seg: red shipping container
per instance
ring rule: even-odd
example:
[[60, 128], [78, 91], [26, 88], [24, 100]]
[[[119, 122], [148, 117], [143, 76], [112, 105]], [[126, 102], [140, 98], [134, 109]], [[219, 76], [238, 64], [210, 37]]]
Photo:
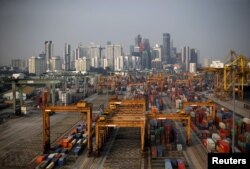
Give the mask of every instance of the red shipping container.
[[183, 161], [178, 161], [178, 169], [186, 169], [185, 165]]
[[216, 147], [218, 152], [225, 153], [230, 153], [230, 144], [227, 142], [222, 140], [218, 140], [217, 143], [217, 147]]
[[225, 129], [220, 129], [220, 134], [225, 135], [223, 136], [228, 137], [229, 135], [229, 131]]
[[202, 137], [202, 139], [207, 139], [207, 138], [210, 134], [211, 133], [207, 130], [203, 130], [201, 131]]
[[151, 148], [152, 157], [157, 157], [157, 147], [153, 146]]
[[238, 140], [242, 142], [246, 142], [246, 136], [244, 134], [240, 134], [238, 137]]
[[165, 133], [170, 133], [171, 129], [171, 126], [169, 125], [164, 125]]
[[246, 132], [250, 132], [250, 124], [246, 124], [245, 127]]

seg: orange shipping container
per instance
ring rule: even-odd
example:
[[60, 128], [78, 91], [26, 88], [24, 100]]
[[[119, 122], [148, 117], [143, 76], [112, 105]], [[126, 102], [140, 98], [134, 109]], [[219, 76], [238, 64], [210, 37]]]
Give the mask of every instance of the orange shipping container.
[[43, 155], [39, 156], [37, 156], [36, 159], [36, 164], [40, 164], [41, 162], [45, 160], [45, 156]]
[[230, 144], [227, 142], [222, 140], [218, 140], [217, 145], [218, 150], [216, 151], [223, 153], [230, 153]]

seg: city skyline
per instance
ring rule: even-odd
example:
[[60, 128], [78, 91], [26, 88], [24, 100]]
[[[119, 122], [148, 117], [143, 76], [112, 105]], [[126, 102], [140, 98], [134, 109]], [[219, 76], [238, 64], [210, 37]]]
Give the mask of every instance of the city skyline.
[[231, 49], [246, 56], [250, 56], [250, 23], [249, 19], [250, 13], [250, 2], [246, 0], [237, 0], [204, 1], [192, 0], [187, 2], [183, 0], [176, 1], [170, 0], [159, 0], [153, 1], [145, 0], [131, 1], [133, 0], [119, 1], [112, 0], [102, 1], [82, 1], [78, 0], [72, 1], [61, 0], [43, 1], [25, 0], [21, 1], [15, 0], [4, 0], [0, 2], [0, 16], [2, 23], [0, 29], [1, 40], [0, 41], [0, 61], [1, 65], [10, 65], [10, 60], [17, 58], [27, 59], [34, 55], [37, 56], [43, 51], [43, 43], [47, 40], [52, 40], [54, 44], [54, 54], [63, 56], [65, 43], [70, 44], [72, 49], [76, 48], [80, 41], [85, 45], [89, 44], [93, 42], [97, 44], [104, 45], [109, 41], [115, 44], [121, 44], [126, 53], [129, 53], [129, 46], [134, 44], [134, 38], [139, 34], [145, 39], [149, 39], [152, 48], [156, 44], [163, 44], [162, 37], [163, 33], [169, 33], [173, 41], [173, 45], [179, 53], [183, 46], [199, 49], [202, 58], [206, 57], [219, 59], [223, 60], [225, 56], [228, 56]]

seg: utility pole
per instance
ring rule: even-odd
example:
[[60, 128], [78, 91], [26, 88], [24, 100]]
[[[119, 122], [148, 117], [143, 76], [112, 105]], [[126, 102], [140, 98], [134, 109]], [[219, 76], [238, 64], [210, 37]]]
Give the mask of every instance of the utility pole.
[[237, 68], [235, 64], [233, 64], [233, 120], [232, 124], [233, 128], [232, 133], [232, 153], [236, 152], [234, 151], [235, 143], [235, 77], [236, 79], [235, 74], [236, 68]]

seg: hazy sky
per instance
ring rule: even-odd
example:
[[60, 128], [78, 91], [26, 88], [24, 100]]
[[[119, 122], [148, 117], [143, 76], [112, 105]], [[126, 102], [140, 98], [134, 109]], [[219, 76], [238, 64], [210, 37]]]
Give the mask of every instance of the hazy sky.
[[128, 51], [129, 45], [134, 43], [134, 39], [137, 34], [141, 34], [142, 38], [148, 38], [151, 45], [162, 44], [162, 33], [170, 33], [174, 44], [180, 52], [180, 47], [187, 46], [199, 49], [201, 57], [224, 58], [229, 55], [230, 48], [239, 53], [250, 56], [250, 0], [0, 0], [0, 65], [9, 65], [12, 58], [28, 58], [31, 56], [37, 56], [44, 48], [44, 41], [49, 40], [53, 40], [56, 55], [62, 56], [65, 42], [71, 44], [73, 49], [81, 42], [85, 44], [93, 43], [105, 45], [107, 41], [122, 44], [123, 48]]

